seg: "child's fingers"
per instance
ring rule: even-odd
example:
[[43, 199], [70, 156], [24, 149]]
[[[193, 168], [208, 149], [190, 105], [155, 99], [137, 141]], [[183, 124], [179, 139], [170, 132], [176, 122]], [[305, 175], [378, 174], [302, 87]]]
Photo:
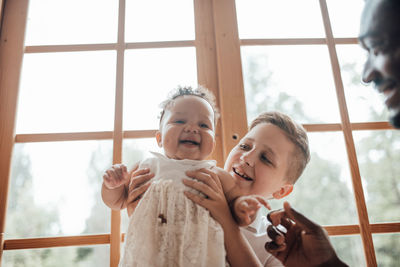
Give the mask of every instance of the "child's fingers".
[[122, 173], [126, 173], [127, 172], [127, 168], [126, 165], [122, 164], [120, 164], [120, 165], [122, 172]]
[[208, 174], [219, 188], [222, 188], [222, 185], [218, 175], [213, 171], [209, 169], [205, 169], [203, 168], [199, 170], [201, 171]]
[[135, 173], [145, 173], [143, 174], [139, 174], [135, 176], [132, 175], [129, 186], [129, 190], [131, 190], [131, 188], [134, 188], [139, 186], [152, 179], [155, 175], [154, 173], [149, 173], [149, 172], [148, 168], [147, 171], [143, 170], [139, 170]]
[[129, 188], [128, 198], [127, 199], [127, 203], [132, 203], [130, 202], [138, 201], [143, 195], [147, 190], [151, 184], [151, 182], [148, 182], [135, 188]]
[[270, 204], [266, 201], [264, 197], [260, 196], [255, 196], [256, 199], [264, 206], [268, 209], [270, 210], [271, 208]]
[[150, 172], [150, 169], [148, 168], [144, 168], [142, 169], [138, 169], [134, 171], [131, 173], [131, 177], [129, 178], [131, 178], [142, 175], [146, 174]]
[[106, 170], [106, 172], [110, 178], [111, 179], [116, 179], [118, 178], [117, 174], [116, 174], [114, 169], [110, 168], [111, 169]]
[[208, 209], [208, 204], [210, 200], [202, 197], [201, 196], [188, 191], [185, 191], [184, 193], [186, 197], [193, 201], [195, 203], [207, 209]]
[[199, 170], [186, 172], [186, 174], [190, 177], [200, 181], [207, 185], [211, 188], [216, 191], [219, 191], [221, 187], [216, 181], [217, 179], [219, 182], [219, 178], [215, 177], [217, 175], [216, 174], [205, 169], [201, 169]]
[[139, 163], [135, 163], [131, 170], [130, 170], [128, 174], [129, 174], [129, 177], [132, 177], [132, 175], [137, 169], [138, 171], [139, 166]]
[[[182, 181], [185, 185], [194, 189], [202, 193], [208, 197], [208, 198], [215, 199], [217, 194], [213, 191], [211, 187], [204, 183], [200, 181], [198, 181], [191, 179], [183, 179]], [[202, 198], [204, 197], [199, 197]]]
[[112, 166], [113, 169], [117, 176], [117, 177], [121, 177], [122, 179], [123, 175], [122, 168], [121, 169], [121, 164], [116, 164]]
[[260, 204], [260, 203], [257, 199], [252, 197], [249, 197], [243, 200], [245, 201], [242, 202], [246, 202], [249, 206], [255, 206]]

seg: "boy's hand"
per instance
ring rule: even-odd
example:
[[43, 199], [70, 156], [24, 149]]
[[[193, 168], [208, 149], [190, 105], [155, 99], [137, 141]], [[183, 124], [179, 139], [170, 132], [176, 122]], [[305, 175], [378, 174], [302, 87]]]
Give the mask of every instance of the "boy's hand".
[[195, 179], [183, 179], [182, 181], [185, 185], [198, 191], [204, 194], [204, 196], [187, 191], [184, 192], [185, 196], [192, 200], [192, 201], [205, 208], [209, 211], [212, 217], [224, 227], [224, 224], [230, 220], [234, 221], [229, 208], [222, 186], [219, 176], [213, 170], [205, 169], [201, 169], [196, 171], [187, 171], [186, 175]]
[[103, 182], [106, 188], [110, 189], [114, 189], [119, 187], [123, 185], [128, 185], [130, 180], [130, 174], [127, 170], [127, 167], [123, 164], [115, 164], [110, 168], [106, 170], [104, 175], [103, 176]]
[[139, 203], [140, 200], [151, 184], [151, 180], [154, 176], [154, 173], [151, 173], [149, 168], [142, 169], [138, 169], [138, 165], [132, 169], [130, 178], [130, 182], [128, 191], [127, 204], [127, 211], [129, 218], [133, 214], [136, 207]]
[[256, 218], [257, 212], [261, 206], [262, 205], [269, 209], [270, 209], [270, 207], [268, 203], [263, 197], [259, 196], [244, 196], [237, 198], [234, 202], [233, 208], [233, 212], [236, 220], [240, 227], [241, 226], [246, 226], [252, 223], [255, 219]]

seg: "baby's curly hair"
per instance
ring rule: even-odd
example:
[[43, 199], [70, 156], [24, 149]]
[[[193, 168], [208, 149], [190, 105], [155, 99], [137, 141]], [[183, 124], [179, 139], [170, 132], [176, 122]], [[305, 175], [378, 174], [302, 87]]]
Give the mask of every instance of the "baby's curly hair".
[[161, 125], [162, 120], [166, 110], [167, 110], [177, 97], [188, 95], [191, 96], [197, 96], [202, 98], [208, 102], [212, 108], [214, 113], [214, 125], [215, 127], [220, 116], [220, 114], [216, 104], [216, 100], [214, 94], [208, 89], [200, 85], [194, 89], [189, 86], [179, 86], [171, 91], [169, 93], [167, 99], [160, 103], [159, 107], [162, 109], [159, 116], [159, 124]]

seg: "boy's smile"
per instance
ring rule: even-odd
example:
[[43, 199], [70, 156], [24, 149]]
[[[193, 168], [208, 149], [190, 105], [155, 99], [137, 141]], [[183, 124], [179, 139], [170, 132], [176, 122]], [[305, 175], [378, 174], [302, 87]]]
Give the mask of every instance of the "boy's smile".
[[253, 181], [253, 178], [252, 178], [245, 173], [247, 172], [240, 170], [246, 166], [235, 166], [237, 167], [232, 167], [233, 172], [238, 176], [243, 179], [247, 181]]
[[164, 116], [160, 125], [160, 130], [156, 135], [157, 141], [160, 147], [163, 147], [166, 156], [173, 159], [181, 159], [202, 160], [211, 154], [215, 144], [214, 121], [214, 113], [210, 104], [205, 100], [198, 96], [186, 95], [175, 99], [171, 106], [166, 109]]

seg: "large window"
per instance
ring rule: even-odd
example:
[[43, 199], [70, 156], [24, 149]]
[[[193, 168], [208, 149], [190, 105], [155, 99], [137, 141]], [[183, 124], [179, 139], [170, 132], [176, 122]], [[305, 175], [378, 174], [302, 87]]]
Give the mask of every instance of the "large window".
[[[304, 125], [309, 134], [312, 160], [287, 200], [306, 215], [325, 226], [340, 257], [352, 266], [394, 266], [398, 265], [400, 221], [398, 210], [400, 183], [398, 179], [400, 154], [400, 136], [387, 122], [386, 110], [372, 88], [360, 84], [360, 76], [364, 55], [357, 42], [359, 19], [364, 1], [326, 0], [281, 1], [267, 0], [150, 0], [24, 1], [6, 1], [1, 38], [23, 36], [1, 44], [1, 53], [20, 53], [20, 68], [15, 68], [15, 58], [0, 58], [1, 65], [12, 71], [7, 81], [1, 80], [2, 103], [15, 103], [1, 109], [8, 122], [1, 134], [2, 140], [12, 140], [12, 145], [1, 151], [1, 166], [10, 166], [1, 170], [1, 194], [8, 197], [8, 206], [1, 208], [1, 231], [4, 235], [1, 262], [3, 266], [93, 266], [117, 266], [127, 221], [126, 212], [111, 212], [102, 202], [100, 194], [103, 171], [112, 164], [122, 162], [130, 166], [148, 155], [148, 151], [158, 151], [154, 136], [157, 126], [158, 106], [169, 90], [180, 85], [203, 85], [215, 92], [221, 111], [221, 122], [217, 128], [218, 144], [213, 155], [221, 167], [227, 154], [247, 129], [247, 123], [261, 111], [274, 110], [285, 112]], [[283, 201], [272, 201], [273, 207], [281, 207]], [[23, 54], [15, 48], [25, 45]], [[20, 94], [6, 94], [10, 89]]]

